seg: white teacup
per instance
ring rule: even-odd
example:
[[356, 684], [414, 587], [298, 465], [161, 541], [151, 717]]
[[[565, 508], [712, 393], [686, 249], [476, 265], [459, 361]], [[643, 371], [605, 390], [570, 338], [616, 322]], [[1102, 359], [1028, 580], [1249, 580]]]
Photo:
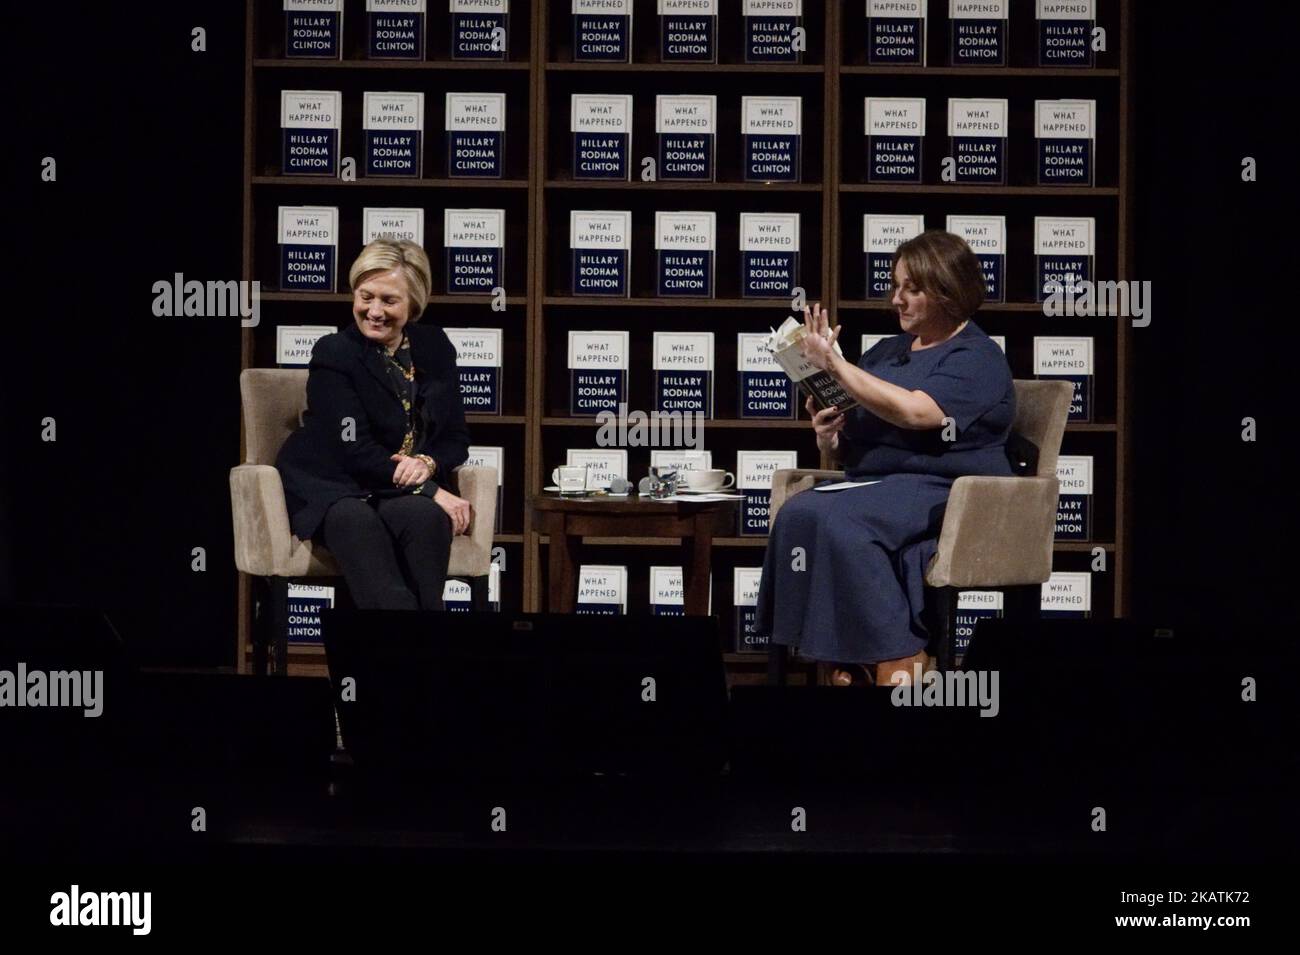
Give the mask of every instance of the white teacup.
[[735, 474], [719, 469], [686, 469], [679, 472], [679, 479], [684, 486], [691, 490], [702, 491], [716, 491], [731, 488], [735, 482]]
[[582, 465], [564, 465], [554, 469], [552, 473], [552, 481], [558, 486], [561, 495], [580, 495], [585, 493], [587, 489], [587, 467]]

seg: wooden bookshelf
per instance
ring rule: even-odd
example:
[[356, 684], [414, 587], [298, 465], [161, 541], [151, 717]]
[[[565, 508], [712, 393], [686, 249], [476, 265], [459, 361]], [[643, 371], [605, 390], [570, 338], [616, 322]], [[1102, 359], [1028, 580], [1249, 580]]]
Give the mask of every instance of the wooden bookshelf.
[[[1005, 214], [1008, 226], [1008, 302], [986, 305], [980, 319], [987, 332], [1005, 336], [1014, 374], [1029, 378], [1031, 337], [1053, 333], [1095, 337], [1094, 422], [1069, 424], [1061, 453], [1094, 456], [1093, 541], [1056, 543], [1058, 569], [1087, 569], [1094, 548], [1104, 548], [1109, 566], [1093, 578], [1094, 616], [1124, 615], [1128, 604], [1129, 488], [1132, 406], [1131, 325], [1121, 318], [1050, 319], [1031, 298], [1032, 251], [1025, 234], [1035, 215], [1087, 215], [1097, 217], [1097, 278], [1133, 278], [1133, 0], [1098, 0], [1098, 23], [1108, 31], [1108, 50], [1087, 70], [1035, 67], [1031, 4], [1013, 4], [1009, 63], [1000, 69], [946, 66], [947, 0], [930, 0], [927, 67], [868, 66], [862, 0], [804, 0], [809, 49], [799, 64], [758, 65], [741, 62], [739, 4], [723, 3], [718, 23], [719, 63], [658, 63], [654, 0], [635, 0], [632, 64], [573, 63], [568, 0], [511, 0], [509, 55], [505, 61], [451, 61], [432, 40], [444, 3], [432, 0], [426, 62], [367, 60], [359, 46], [364, 0], [345, 0], [344, 57], [339, 61], [284, 58], [281, 5], [275, 0], [247, 0], [242, 275], [263, 282], [263, 322], [242, 332], [241, 368], [265, 363], [279, 324], [343, 324], [350, 295], [279, 292], [274, 250], [276, 205], [321, 204], [340, 207], [339, 282], [344, 284], [364, 204], [423, 204], [430, 259], [441, 261], [441, 209], [447, 205], [495, 205], [507, 209], [506, 312], [493, 312], [486, 296], [434, 295], [425, 320], [456, 326], [501, 327], [506, 351], [502, 416], [470, 415], [474, 443], [505, 447], [506, 483], [499, 545], [507, 549], [509, 568], [502, 578], [503, 607], [535, 612], [545, 605], [546, 538], [533, 527], [527, 499], [542, 488], [566, 447], [594, 446], [595, 419], [571, 417], [561, 399], [567, 387], [564, 336], [572, 328], [628, 329], [633, 337], [630, 406], [647, 408], [649, 342], [653, 329], [698, 327], [703, 318], [717, 334], [716, 411], [703, 430], [716, 465], [734, 471], [736, 450], [797, 450], [801, 467], [822, 466], [803, 414], [795, 422], [736, 419], [735, 334], [763, 330], [789, 314], [787, 300], [738, 298], [738, 260], [723, 227], [741, 212], [791, 211], [802, 214], [802, 279], [809, 301], [819, 301], [846, 324], [846, 353], [856, 359], [858, 334], [897, 331], [889, 304], [862, 298], [861, 216], [865, 211], [922, 213], [933, 228], [949, 213]], [[437, 168], [443, 134], [433, 116], [426, 119], [425, 178], [413, 180], [280, 176], [275, 115], [282, 88], [342, 89], [347, 99], [364, 90], [420, 89], [436, 100], [446, 91], [507, 93], [506, 179], [446, 179]], [[1099, 101], [1095, 186], [1044, 188], [1025, 178], [1025, 120], [1035, 98], [1090, 98]], [[653, 296], [645, 224], [657, 209], [713, 209], [719, 216], [716, 299], [667, 299]], [[947, 142], [937, 129], [949, 96], [1007, 97], [1013, 119], [1007, 185], [944, 184], [932, 171]], [[716, 182], [642, 182], [637, 174], [639, 158], [653, 153], [654, 94], [702, 91], [718, 95]], [[633, 211], [632, 298], [574, 297], [567, 286], [567, 212], [581, 208], [619, 208]], [[863, 183], [862, 98], [868, 94], [926, 96], [928, 108], [924, 185]], [[631, 93], [636, 97], [630, 182], [580, 181], [571, 177], [568, 96], [575, 92]], [[740, 182], [737, 116], [741, 96], [767, 93], [803, 97], [802, 183]], [[731, 568], [760, 565], [765, 537], [717, 538], [712, 597], [724, 638], [731, 630]], [[632, 601], [662, 541], [602, 537], [588, 541], [591, 562], [627, 562]], [[358, 156], [359, 118], [345, 103], [341, 154]], [[249, 581], [240, 580], [240, 665], [244, 663], [251, 609]], [[727, 654], [729, 669], [753, 668], [765, 654]], [[647, 448], [628, 451], [632, 480], [645, 471]]]

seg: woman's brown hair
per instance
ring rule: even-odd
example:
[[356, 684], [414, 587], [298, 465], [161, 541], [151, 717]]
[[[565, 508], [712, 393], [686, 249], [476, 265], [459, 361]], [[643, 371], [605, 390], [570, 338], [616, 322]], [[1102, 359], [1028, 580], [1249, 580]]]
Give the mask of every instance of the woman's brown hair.
[[891, 266], [891, 277], [900, 260], [906, 265], [910, 281], [934, 303], [955, 326], [975, 313], [984, 302], [986, 286], [979, 260], [964, 239], [943, 230], [929, 230], [900, 244], [895, 251]]

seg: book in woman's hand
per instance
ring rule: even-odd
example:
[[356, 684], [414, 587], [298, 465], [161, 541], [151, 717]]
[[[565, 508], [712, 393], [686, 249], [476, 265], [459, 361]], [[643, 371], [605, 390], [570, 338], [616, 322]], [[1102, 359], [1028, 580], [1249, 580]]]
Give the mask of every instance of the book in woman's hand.
[[[850, 407], [856, 403], [830, 373], [818, 368], [805, 358], [799, 344], [809, 333], [803, 323], [793, 317], [788, 317], [779, 328], [768, 336], [766, 346], [788, 377], [797, 384], [804, 393], [810, 396], [819, 410], [833, 407], [843, 409]], [[837, 343], [833, 346], [837, 354], [843, 355]]]

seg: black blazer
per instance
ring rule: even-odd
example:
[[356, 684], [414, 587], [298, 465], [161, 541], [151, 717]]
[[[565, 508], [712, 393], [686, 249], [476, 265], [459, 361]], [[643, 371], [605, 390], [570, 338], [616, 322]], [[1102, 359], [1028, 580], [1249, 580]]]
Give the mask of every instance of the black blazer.
[[[342, 498], [392, 490], [392, 476], [397, 463], [389, 458], [400, 449], [406, 430], [405, 412], [387, 377], [384, 361], [373, 344], [352, 324], [339, 332], [325, 336], [316, 343], [311, 357], [302, 427], [288, 437], [275, 462], [282, 478], [292, 532], [303, 541], [315, 534], [329, 506]], [[453, 469], [467, 461], [469, 440], [460, 392], [455, 348], [442, 329], [413, 322], [405, 325], [416, 375], [416, 410], [423, 420], [422, 436], [412, 453], [429, 455], [437, 462], [435, 483], [454, 491]], [[346, 418], [355, 420], [354, 440], [343, 441]]]

